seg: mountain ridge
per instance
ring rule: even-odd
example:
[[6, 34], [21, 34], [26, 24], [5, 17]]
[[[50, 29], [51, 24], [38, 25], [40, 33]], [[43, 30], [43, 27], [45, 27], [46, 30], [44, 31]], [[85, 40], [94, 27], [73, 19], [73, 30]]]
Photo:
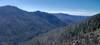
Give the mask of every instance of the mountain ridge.
[[81, 22], [80, 23], [73, 26], [73, 25], [66, 27], [56, 29], [50, 32], [44, 33], [46, 34], [41, 35], [38, 37], [34, 38], [30, 41], [29, 41], [24, 44], [23, 43], [20, 45], [100, 45], [100, 41], [99, 43], [100, 37], [100, 20], [99, 22], [100, 18], [100, 14], [96, 14], [96, 15], [91, 17], [85, 21]]
[[[39, 11], [35, 12], [28, 12], [20, 9], [16, 7], [8, 6], [3, 6], [5, 7], [0, 7], [0, 44], [3, 45], [7, 45], [5, 44], [10, 45], [18, 45], [19, 43], [23, 43], [25, 41], [30, 40], [36, 37], [41, 34], [48, 32], [56, 28], [58, 28], [66, 26], [68, 24], [70, 23], [67, 23], [66, 25], [66, 23], [62, 21], [58, 18], [52, 14], [44, 12]], [[66, 21], [68, 21], [67, 19]]]
[[[1, 43], [0, 44], [4, 45], [3, 44], [3, 43], [11, 45], [14, 45], [14, 43], [17, 44], [18, 42], [22, 42], [26, 40], [30, 39], [38, 35], [43, 33], [44, 32], [45, 32], [50, 31], [48, 30], [58, 27], [66, 25], [61, 21], [59, 19], [52, 15], [50, 16], [53, 16], [53, 17], [56, 21], [53, 22], [60, 22], [58, 24], [52, 23], [52, 19], [51, 21], [45, 18], [43, 18], [39, 16], [32, 13], [21, 10], [18, 8], [10, 6], [3, 6], [5, 7], [1, 7], [0, 10], [0, 33], [1, 33], [0, 37], [1, 41], [0, 39]], [[43, 15], [45, 16], [49, 15], [47, 14], [48, 15]]]

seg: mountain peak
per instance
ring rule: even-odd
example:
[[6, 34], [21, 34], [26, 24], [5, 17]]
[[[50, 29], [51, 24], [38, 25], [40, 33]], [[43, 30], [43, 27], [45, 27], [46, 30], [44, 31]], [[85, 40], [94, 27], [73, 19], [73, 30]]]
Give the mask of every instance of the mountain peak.
[[34, 11], [37, 12], [42, 12], [38, 10], [39, 11]]
[[33, 12], [35, 13], [45, 13], [47, 12], [43, 12], [38, 10], [38, 11]]
[[7, 10], [8, 12], [10, 11], [14, 12], [13, 11], [17, 12], [15, 11], [25, 11], [15, 6], [9, 5], [4, 5], [6, 6], [2, 6], [1, 5], [0, 10], [5, 11]]
[[9, 8], [12, 9], [10, 8], [15, 9], [13, 8], [19, 9], [15, 6], [9, 5], [4, 6], [0, 7], [1, 8]]
[[16, 6], [8, 5], [6, 5], [4, 6], [1, 7], [14, 7]]
[[19, 15], [24, 15], [22, 14], [26, 11], [19, 9], [21, 8], [17, 8], [16, 6], [7, 5], [5, 6], [0, 7], [0, 15], [16, 15], [14, 14]]

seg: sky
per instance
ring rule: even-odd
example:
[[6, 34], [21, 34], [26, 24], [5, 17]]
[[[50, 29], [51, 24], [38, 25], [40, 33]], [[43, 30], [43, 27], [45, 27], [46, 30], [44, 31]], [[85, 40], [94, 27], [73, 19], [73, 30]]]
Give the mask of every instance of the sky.
[[0, 0], [0, 6], [10, 5], [15, 6], [21, 9], [31, 12], [37, 11], [37, 10], [45, 12], [54, 13], [65, 13], [75, 15], [88, 16], [90, 16], [96, 14], [100, 12], [100, 0]]

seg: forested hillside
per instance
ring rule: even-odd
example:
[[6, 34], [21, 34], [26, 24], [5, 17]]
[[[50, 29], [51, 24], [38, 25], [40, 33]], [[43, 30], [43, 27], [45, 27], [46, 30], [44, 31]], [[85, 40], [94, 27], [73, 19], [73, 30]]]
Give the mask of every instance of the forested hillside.
[[8, 6], [4, 6], [0, 7], [0, 45], [16, 45], [20, 42], [26, 41], [31, 39], [32, 38], [36, 37], [34, 36], [38, 36], [38, 35], [43, 33], [46, 32], [50, 31], [52, 29], [59, 27], [65, 26], [66, 24], [58, 19], [57, 17], [47, 13], [41, 13], [43, 12], [39, 13], [41, 12], [35, 12], [33, 13], [22, 10], [14, 6], [12, 6], [6, 5]]
[[47, 33], [44, 34], [32, 39], [31, 41], [26, 41], [26, 43], [25, 44], [21, 43], [21, 45], [100, 45], [100, 14], [95, 14], [97, 15], [93, 16], [90, 18], [86, 20], [79, 23], [80, 24], [71, 25], [67, 27], [56, 29]]
[[[6, 5], [8, 6], [4, 6], [0, 7], [0, 45], [17, 45], [24, 42], [25, 43], [27, 41], [29, 41], [33, 39], [34, 38], [38, 37], [40, 34], [42, 37], [42, 34], [46, 33], [50, 31], [50, 32], [55, 29], [58, 28], [64, 27], [69, 25], [69, 24], [73, 22], [67, 23], [66, 23], [62, 21], [58, 17], [53, 15], [53, 14], [48, 13], [39, 11], [31, 12], [25, 11], [14, 6]], [[71, 20], [69, 19], [67, 20], [65, 21], [68, 22]]]

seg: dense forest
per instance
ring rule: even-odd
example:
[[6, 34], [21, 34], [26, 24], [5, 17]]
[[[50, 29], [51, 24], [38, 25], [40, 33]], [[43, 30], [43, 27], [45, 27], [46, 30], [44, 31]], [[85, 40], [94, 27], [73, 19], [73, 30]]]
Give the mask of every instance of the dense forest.
[[86, 20], [82, 21], [79, 23], [74, 25], [70, 25], [62, 28], [56, 29], [52, 31], [46, 33], [35, 38], [34, 38], [30, 41], [25, 41], [27, 42], [23, 44], [23, 43], [20, 45], [100, 45], [100, 14], [95, 14], [97, 15], [93, 16]]

